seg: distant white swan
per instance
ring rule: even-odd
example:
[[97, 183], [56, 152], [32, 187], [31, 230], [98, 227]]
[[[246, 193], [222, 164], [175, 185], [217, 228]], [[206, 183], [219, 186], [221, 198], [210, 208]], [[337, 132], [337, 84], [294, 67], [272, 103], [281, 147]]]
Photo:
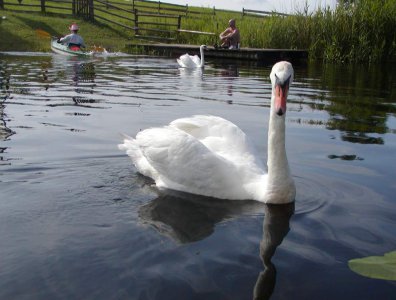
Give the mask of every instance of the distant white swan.
[[163, 127], [147, 129], [138, 133], [135, 138], [125, 137], [124, 143], [119, 145], [120, 150], [125, 150], [140, 173], [154, 179], [157, 187], [171, 189], [196, 194], [224, 199], [239, 200], [248, 199], [277, 204], [293, 202], [295, 197], [295, 185], [290, 173], [285, 146], [285, 124], [286, 102], [289, 86], [293, 80], [293, 69], [291, 64], [287, 62], [279, 62], [273, 66], [270, 76], [272, 84], [272, 92], [268, 136], [268, 174], [259, 158], [254, 153], [244, 132], [234, 124], [220, 117], [199, 115], [187, 118], [178, 119]]
[[181, 55], [177, 60], [178, 63], [181, 67], [186, 68], [202, 68], [204, 65], [204, 49], [208, 48], [205, 46], [207, 45], [201, 45], [200, 48], [200, 54], [201, 58], [200, 58], [196, 55], [193, 56], [188, 54]]

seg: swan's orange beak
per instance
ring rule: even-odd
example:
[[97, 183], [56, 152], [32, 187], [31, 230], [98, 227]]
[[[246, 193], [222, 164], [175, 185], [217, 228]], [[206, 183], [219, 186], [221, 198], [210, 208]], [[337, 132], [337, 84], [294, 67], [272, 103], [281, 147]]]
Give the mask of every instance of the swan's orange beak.
[[288, 84], [284, 84], [284, 85], [277, 84], [275, 87], [275, 111], [277, 115], [281, 116], [286, 113], [286, 102], [289, 86]]

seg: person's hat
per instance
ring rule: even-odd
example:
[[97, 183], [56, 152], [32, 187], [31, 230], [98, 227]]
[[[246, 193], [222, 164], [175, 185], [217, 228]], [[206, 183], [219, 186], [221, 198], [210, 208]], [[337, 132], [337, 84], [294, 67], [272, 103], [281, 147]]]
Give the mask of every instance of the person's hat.
[[79, 28], [77, 24], [74, 23], [70, 25], [69, 29], [72, 31], [79, 30]]

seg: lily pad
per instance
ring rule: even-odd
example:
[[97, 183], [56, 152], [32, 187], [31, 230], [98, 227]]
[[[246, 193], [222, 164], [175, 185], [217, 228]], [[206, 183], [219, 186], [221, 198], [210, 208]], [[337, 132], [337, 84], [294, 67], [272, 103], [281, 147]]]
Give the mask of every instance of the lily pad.
[[348, 263], [349, 268], [360, 275], [371, 278], [387, 280], [396, 280], [396, 251], [391, 251], [393, 252], [386, 253], [382, 256], [371, 256], [363, 258], [351, 259]]

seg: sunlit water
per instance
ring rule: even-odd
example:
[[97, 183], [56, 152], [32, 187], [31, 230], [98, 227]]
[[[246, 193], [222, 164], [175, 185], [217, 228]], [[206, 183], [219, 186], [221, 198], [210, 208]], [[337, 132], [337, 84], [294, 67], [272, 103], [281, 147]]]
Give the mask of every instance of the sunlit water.
[[396, 250], [396, 113], [396, 68], [392, 65], [369, 67], [365, 66], [295, 65], [295, 81], [290, 90], [287, 118], [287, 153], [297, 188], [296, 206], [268, 206], [252, 201], [224, 201], [154, 189], [148, 180], [138, 175], [127, 156], [117, 148], [122, 133], [134, 136], [140, 129], [166, 124], [179, 117], [197, 114], [215, 114], [231, 120], [245, 130], [265, 162], [270, 95], [269, 66], [262, 67], [209, 61], [204, 71], [179, 69], [174, 59], [124, 56], [78, 60], [50, 54], [0, 54], [0, 299], [162, 299], [332, 299], [396, 299], [396, 282], [361, 277], [348, 268], [348, 259], [377, 255]]

